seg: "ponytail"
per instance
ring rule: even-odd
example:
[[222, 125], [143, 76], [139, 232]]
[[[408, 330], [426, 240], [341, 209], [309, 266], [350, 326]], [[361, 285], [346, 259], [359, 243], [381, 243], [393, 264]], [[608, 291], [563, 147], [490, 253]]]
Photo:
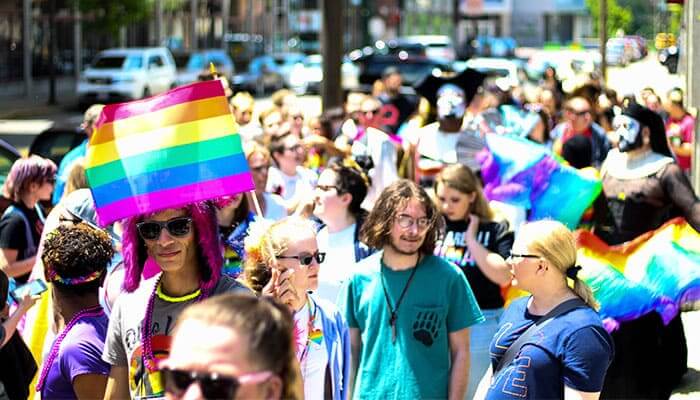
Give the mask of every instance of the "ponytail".
[[599, 304], [594, 297], [591, 289], [586, 283], [579, 279], [574, 279], [574, 285], [573, 290], [575, 294], [581, 298], [587, 305], [596, 311], [600, 310], [599, 309]]

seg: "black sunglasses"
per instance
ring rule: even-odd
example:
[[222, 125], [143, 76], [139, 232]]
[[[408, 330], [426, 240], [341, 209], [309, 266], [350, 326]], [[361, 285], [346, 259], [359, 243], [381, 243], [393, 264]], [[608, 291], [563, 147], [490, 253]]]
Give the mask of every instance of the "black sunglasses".
[[317, 252], [314, 254], [305, 254], [303, 253], [299, 255], [293, 256], [277, 256], [277, 258], [282, 259], [297, 259], [301, 265], [306, 266], [310, 265], [314, 259], [320, 264], [324, 262], [326, 254], [325, 252]]
[[145, 240], [156, 240], [160, 235], [161, 230], [164, 228], [168, 231], [168, 233], [174, 237], [182, 237], [187, 235], [191, 229], [192, 219], [189, 217], [178, 217], [162, 222], [156, 221], [148, 221], [137, 223], [137, 229], [141, 237]]
[[199, 385], [201, 392], [205, 399], [233, 399], [237, 391], [241, 384], [250, 383], [258, 383], [263, 382], [271, 377], [271, 373], [266, 371], [262, 372], [248, 374], [237, 377], [229, 376], [224, 376], [214, 373], [199, 372], [166, 368], [160, 369], [164, 382], [165, 391], [173, 396], [180, 397], [195, 381]]

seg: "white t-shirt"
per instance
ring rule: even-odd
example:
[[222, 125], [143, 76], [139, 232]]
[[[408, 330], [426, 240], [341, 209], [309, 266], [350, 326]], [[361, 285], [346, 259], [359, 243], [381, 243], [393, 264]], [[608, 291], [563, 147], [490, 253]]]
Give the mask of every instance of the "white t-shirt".
[[303, 167], [299, 166], [296, 169], [296, 174], [291, 176], [287, 175], [276, 167], [271, 167], [269, 171], [266, 191], [273, 193], [279, 193], [284, 200], [289, 200], [295, 198], [295, 195], [303, 195], [308, 193], [314, 189], [316, 185], [317, 178], [316, 174], [312, 171]]
[[444, 164], [453, 164], [457, 162], [457, 154], [456, 149], [458, 140], [460, 136], [460, 132], [451, 133], [447, 133], [440, 130], [438, 123], [434, 123], [422, 128], [420, 137], [417, 148], [417, 153], [422, 157], [426, 157], [430, 160], [425, 160], [421, 159], [419, 162], [419, 168], [424, 169], [429, 169], [436, 166], [420, 165], [422, 163], [437, 162]]
[[281, 219], [287, 217], [287, 209], [285, 204], [282, 198], [275, 194], [264, 192], [263, 196], [265, 203], [265, 207], [264, 218], [270, 220], [276, 221]]
[[329, 233], [328, 228], [324, 227], [317, 233], [317, 240], [319, 251], [327, 253], [325, 261], [321, 264], [318, 277], [319, 284], [316, 293], [317, 297], [336, 304], [337, 297], [340, 291], [341, 286], [352, 275], [355, 264], [354, 239], [354, 234], [357, 224], [353, 224], [341, 231], [334, 233]]
[[308, 400], [319, 399], [324, 399], [326, 369], [328, 362], [328, 355], [323, 338], [323, 328], [321, 318], [315, 304], [311, 303], [312, 308], [310, 311], [308, 302], [301, 310], [294, 315], [294, 321], [295, 325], [301, 332], [301, 338], [309, 338], [309, 323], [310, 315], [316, 314], [313, 325], [313, 333], [308, 343], [305, 341], [308, 347], [301, 361], [300, 366], [304, 387], [304, 398]]

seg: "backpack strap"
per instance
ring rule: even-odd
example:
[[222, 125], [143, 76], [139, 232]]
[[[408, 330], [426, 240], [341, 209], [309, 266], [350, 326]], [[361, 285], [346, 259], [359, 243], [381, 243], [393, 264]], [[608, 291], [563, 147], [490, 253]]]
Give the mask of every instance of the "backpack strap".
[[588, 306], [579, 298], [577, 297], [561, 303], [539, 319], [520, 335], [516, 341], [511, 344], [492, 373], [494, 377], [501, 369], [510, 364], [520, 351], [523, 345], [548, 323], [556, 317], [576, 308]]

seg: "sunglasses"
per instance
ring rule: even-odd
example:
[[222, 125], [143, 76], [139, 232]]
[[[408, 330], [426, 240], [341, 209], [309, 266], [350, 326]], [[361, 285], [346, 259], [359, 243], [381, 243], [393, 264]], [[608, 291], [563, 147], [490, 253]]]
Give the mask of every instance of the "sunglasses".
[[325, 252], [317, 252], [314, 254], [303, 253], [295, 256], [277, 256], [277, 258], [282, 259], [295, 259], [299, 260], [299, 263], [304, 266], [308, 266], [312, 264], [314, 258], [319, 265], [324, 262], [326, 254]]
[[510, 252], [510, 254], [506, 261], [508, 261], [512, 263], [517, 264], [524, 260], [526, 258], [538, 259], [542, 257], [538, 255], [528, 254], [521, 254]]
[[46, 177], [45, 182], [52, 184], [55, 184], [57, 180], [55, 177], [49, 177], [51, 178], [47, 178]]
[[316, 188], [324, 192], [327, 192], [334, 189], [339, 192], [340, 192], [339, 188], [337, 186], [331, 185], [317, 185]]
[[164, 222], [154, 221], [147, 221], [136, 224], [140, 236], [145, 240], [156, 240], [160, 235], [162, 229], [165, 228], [172, 237], [182, 237], [187, 235], [191, 229], [192, 219], [189, 217], [177, 217]]
[[176, 397], [181, 397], [194, 382], [198, 384], [201, 392], [205, 399], [231, 399], [235, 397], [237, 391], [242, 384], [250, 384], [261, 383], [270, 378], [273, 374], [269, 371], [265, 371], [242, 375], [237, 377], [229, 376], [223, 376], [216, 373], [209, 373], [165, 368], [160, 370], [162, 375], [166, 392]]
[[269, 165], [260, 165], [262, 166], [251, 167], [251, 170], [256, 173], [261, 173], [266, 171], [269, 169]]

